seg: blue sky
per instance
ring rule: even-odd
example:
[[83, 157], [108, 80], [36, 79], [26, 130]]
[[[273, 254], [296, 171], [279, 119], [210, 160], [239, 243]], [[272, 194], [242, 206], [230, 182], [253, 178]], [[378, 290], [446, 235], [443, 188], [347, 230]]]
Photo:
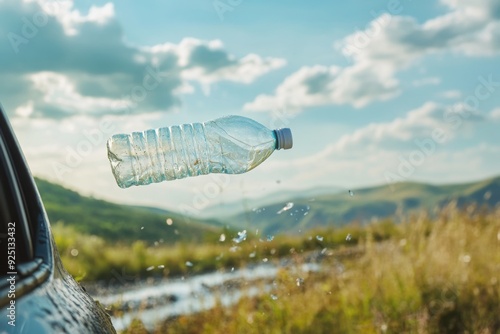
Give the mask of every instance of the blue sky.
[[[84, 1], [2, 0], [0, 4], [0, 100], [10, 117], [34, 174], [93, 196], [119, 202], [150, 205], [199, 213], [204, 206], [286, 190], [298, 191], [315, 187], [350, 188], [409, 180], [437, 183], [464, 182], [498, 175], [500, 161], [500, 2], [493, 0], [389, 1], [377, 3], [356, 0], [351, 2], [234, 0], [206, 1]], [[291, 127], [294, 137], [294, 149], [286, 151], [277, 151], [263, 164], [247, 174], [223, 177], [205, 176], [122, 190], [116, 186], [106, 157], [105, 142], [110, 135], [217, 118], [230, 113], [251, 117], [269, 127]], [[141, 98], [134, 96], [150, 73], [157, 75], [158, 83]]]

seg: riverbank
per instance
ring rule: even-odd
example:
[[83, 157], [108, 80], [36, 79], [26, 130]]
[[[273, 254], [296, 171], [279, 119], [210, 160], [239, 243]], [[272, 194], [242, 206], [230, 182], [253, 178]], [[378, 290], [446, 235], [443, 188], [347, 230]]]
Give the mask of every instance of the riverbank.
[[96, 283], [86, 286], [87, 291], [106, 308], [116, 329], [120, 331], [130, 327], [134, 321], [140, 321], [147, 330], [153, 331], [158, 324], [167, 319], [203, 312], [219, 305], [228, 307], [236, 303], [242, 298], [247, 298], [267, 294], [272, 298], [276, 283], [276, 279], [284, 272], [293, 272], [297, 277], [297, 285], [303, 283], [305, 276], [325, 270], [330, 270], [328, 266], [333, 266], [337, 274], [341, 274], [344, 269], [342, 261], [348, 258], [359, 257], [364, 250], [354, 245], [333, 250], [325, 248], [321, 250], [298, 254], [294, 252], [289, 256], [271, 261], [251, 264], [243, 268], [237, 269], [220, 270], [209, 273], [185, 276], [174, 278], [152, 278], [125, 285], [108, 285], [101, 283]]
[[[293, 270], [280, 270], [272, 283], [272, 290], [253, 295], [243, 297], [229, 308], [220, 302], [208, 310], [170, 318], [156, 325], [153, 330], [145, 328], [141, 321], [134, 321], [124, 333], [320, 333], [391, 333], [498, 333], [500, 329], [500, 243], [500, 208], [488, 211], [471, 206], [465, 210], [459, 211], [451, 205], [432, 219], [425, 215], [412, 216], [396, 227], [397, 231], [382, 243], [378, 242], [368, 226], [368, 234], [358, 245], [365, 251], [360, 256], [346, 257], [336, 263], [335, 256], [330, 257], [333, 265], [322, 266], [323, 270], [300, 276]], [[341, 272], [335, 263], [342, 266]]]

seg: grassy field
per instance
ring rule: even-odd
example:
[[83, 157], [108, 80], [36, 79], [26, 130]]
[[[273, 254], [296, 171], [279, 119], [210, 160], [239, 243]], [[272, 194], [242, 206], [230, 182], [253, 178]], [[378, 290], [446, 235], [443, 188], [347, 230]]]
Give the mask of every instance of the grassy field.
[[[298, 283], [296, 274], [283, 270], [277, 277], [274, 290], [259, 297], [245, 298], [231, 308], [218, 307], [202, 313], [170, 319], [159, 325], [153, 333], [485, 333], [500, 333], [500, 209], [488, 211], [471, 206], [464, 210], [459, 210], [450, 205], [431, 220], [425, 214], [411, 216], [398, 225], [387, 223], [371, 225], [357, 231], [358, 242], [356, 248], [348, 248], [329, 239], [334, 250], [322, 272], [311, 273]], [[137, 320], [125, 333], [148, 333]], [[303, 261], [298, 246], [295, 261]], [[306, 238], [301, 246], [306, 247], [311, 240]], [[357, 248], [361, 252], [348, 252]]]
[[[143, 241], [117, 243], [92, 235], [83, 234], [72, 227], [57, 222], [52, 227], [55, 241], [64, 265], [70, 274], [82, 283], [96, 281], [114, 281], [117, 275], [126, 277], [129, 282], [150, 277], [169, 277], [213, 271], [222, 268], [239, 268], [249, 263], [262, 261], [264, 258], [277, 259], [295, 252], [303, 253], [312, 250], [338, 247], [342, 245], [355, 245], [368, 232], [358, 226], [350, 226], [334, 229], [325, 229], [307, 232], [307, 236], [263, 236], [253, 231], [248, 231], [246, 240], [236, 244], [232, 239], [238, 236], [236, 232], [221, 229], [217, 239], [198, 243], [180, 242], [169, 244], [163, 243], [160, 235], [156, 243], [149, 245]], [[390, 220], [377, 224], [376, 240], [388, 238], [396, 229]], [[344, 240], [350, 233], [350, 241]]]

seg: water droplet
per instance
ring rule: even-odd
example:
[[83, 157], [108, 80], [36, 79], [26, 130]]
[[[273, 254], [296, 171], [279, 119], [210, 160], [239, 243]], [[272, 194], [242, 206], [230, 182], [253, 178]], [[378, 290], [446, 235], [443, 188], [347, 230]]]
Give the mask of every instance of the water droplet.
[[467, 254], [463, 255], [461, 255], [460, 258], [461, 261], [465, 263], [469, 263], [471, 260], [471, 256]]
[[288, 202], [284, 207], [277, 212], [277, 214], [281, 214], [282, 212], [290, 210], [292, 207], [293, 209], [294, 203], [292, 202]]
[[279, 297], [273, 294], [270, 295], [270, 296], [272, 300], [277, 300], [278, 298]]
[[156, 267], [153, 266], [151, 266], [147, 268], [146, 271], [150, 271], [154, 269]]
[[74, 257], [78, 256], [79, 252], [77, 249], [72, 249], [70, 252], [73, 257]]
[[309, 213], [310, 209], [310, 207], [308, 204], [305, 209], [303, 207], [302, 211], [306, 211], [302, 214], [305, 216]]
[[159, 269], [164, 269], [165, 267], [165, 265], [160, 265], [156, 267]]
[[256, 252], [255, 251], [249, 254], [250, 259], [251, 258], [254, 258], [256, 256]]
[[296, 285], [299, 286], [303, 285], [304, 281], [304, 279], [302, 278], [297, 278], [296, 281]]
[[323, 241], [323, 237], [318, 235], [317, 234], [316, 239], [321, 242]]
[[221, 242], [223, 242], [227, 239], [226, 238], [225, 234], [221, 234], [219, 238], [220, 243]]
[[272, 235], [267, 235], [267, 239], [265, 239], [269, 242], [274, 240], [274, 236]]
[[231, 239], [236, 243], [240, 243], [245, 240], [246, 240], [247, 236], [247, 232], [248, 231], [244, 230], [240, 232], [238, 232], [238, 237]]
[[235, 268], [233, 266], [231, 269], [231, 272], [234, 272]]
[[192, 267], [193, 265], [193, 263], [189, 261], [186, 261], [185, 264], [187, 267]]
[[171, 225], [173, 224], [173, 220], [171, 218], [167, 218], [166, 220], [166, 224], [170, 226]]
[[352, 235], [351, 234], [347, 234], [346, 239], [344, 240], [349, 241], [351, 241], [352, 237]]
[[353, 191], [351, 190], [349, 190], [349, 195], [352, 197], [355, 195]]
[[141, 229], [142, 231], [144, 228], [144, 226], [142, 226]]

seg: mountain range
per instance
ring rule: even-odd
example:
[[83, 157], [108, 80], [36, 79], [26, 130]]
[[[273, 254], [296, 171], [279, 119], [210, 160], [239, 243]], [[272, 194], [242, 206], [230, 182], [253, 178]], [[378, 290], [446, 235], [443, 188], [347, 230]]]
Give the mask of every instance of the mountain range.
[[500, 204], [500, 176], [480, 181], [460, 184], [442, 185], [435, 185], [411, 182], [404, 182], [374, 187], [353, 190], [310, 198], [304, 197], [292, 199], [286, 202], [274, 203], [244, 212], [225, 220], [230, 226], [234, 226], [233, 222], [239, 222], [238, 225], [253, 229], [259, 229], [264, 233], [272, 234], [281, 233], [296, 233], [313, 228], [338, 226], [353, 222], [364, 224], [378, 218], [379, 219], [421, 210], [431, 211], [442, 207], [454, 200], [460, 208], [471, 202], [491, 207]]
[[238, 230], [247, 229], [251, 231], [258, 230], [263, 234], [298, 233], [314, 228], [340, 226], [352, 222], [366, 223], [376, 218], [380, 219], [419, 210], [431, 211], [454, 201], [460, 206], [475, 203], [492, 207], [500, 203], [500, 176], [480, 181], [460, 184], [440, 185], [406, 182], [341, 192], [337, 189], [332, 189], [329, 195], [325, 190], [308, 192], [273, 195], [253, 201], [251, 208], [237, 213], [234, 208], [228, 208], [228, 213], [224, 214], [224, 206], [212, 209], [212, 213], [221, 212], [217, 218], [194, 218], [163, 209], [123, 205], [83, 196], [76, 192], [45, 180], [35, 178], [51, 223], [60, 222], [72, 226], [80, 232], [97, 235], [111, 241], [125, 241], [141, 240], [152, 242], [161, 238], [167, 243], [182, 241], [198, 242], [204, 240], [216, 240], [223, 229]]

